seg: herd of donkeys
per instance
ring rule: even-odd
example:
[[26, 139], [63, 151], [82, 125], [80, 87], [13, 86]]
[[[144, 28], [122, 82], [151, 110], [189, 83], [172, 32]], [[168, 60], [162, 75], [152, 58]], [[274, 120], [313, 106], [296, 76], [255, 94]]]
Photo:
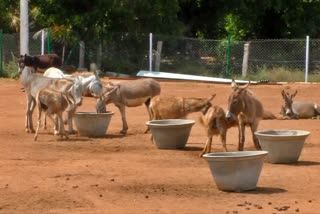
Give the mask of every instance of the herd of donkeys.
[[[41, 122], [41, 117], [42, 111], [45, 111], [45, 117], [44, 124], [46, 128], [46, 117], [52, 120], [54, 125], [54, 134], [68, 139], [68, 133], [73, 133], [75, 132], [72, 123], [72, 118], [78, 106], [81, 105], [83, 95], [89, 95], [97, 98], [96, 111], [100, 113], [106, 112], [106, 105], [112, 103], [119, 109], [122, 119], [122, 127], [121, 134], [127, 134], [128, 126], [126, 119], [125, 107], [133, 107], [145, 104], [150, 120], [172, 119], [185, 118], [189, 113], [196, 112], [201, 112], [200, 122], [205, 127], [207, 134], [207, 141], [201, 155], [211, 152], [212, 137], [216, 134], [220, 136], [224, 151], [228, 151], [226, 145], [226, 133], [229, 128], [235, 126], [239, 127], [238, 151], [244, 150], [245, 134], [245, 126], [250, 126], [254, 144], [257, 149], [261, 149], [257, 137], [253, 134], [257, 130], [260, 119], [276, 119], [277, 117], [270, 112], [264, 110], [262, 103], [254, 93], [248, 89], [249, 83], [243, 86], [238, 86], [233, 79], [231, 83], [232, 91], [228, 99], [228, 109], [226, 113], [221, 107], [212, 104], [215, 94], [207, 98], [187, 98], [181, 97], [160, 95], [161, 90], [159, 82], [151, 78], [145, 78], [123, 82], [115, 84], [111, 82], [103, 84], [96, 72], [89, 76], [64, 74], [59, 68], [61, 67], [61, 60], [59, 56], [54, 54], [32, 56], [26, 55], [21, 55], [19, 59], [19, 71], [25, 92], [27, 96], [26, 125], [26, 131], [35, 133], [34, 140], [37, 140], [38, 135]], [[297, 91], [291, 94], [287, 91], [283, 90], [282, 95], [284, 102], [280, 112], [281, 116], [279, 119], [317, 118], [320, 114], [320, 108], [316, 103], [308, 102], [296, 102], [292, 99], [297, 95]], [[38, 123], [36, 131], [33, 127], [32, 114], [36, 105], [38, 109]], [[64, 131], [64, 123], [62, 115], [65, 110], [67, 114], [68, 132]], [[145, 133], [149, 131], [147, 127]], [[52, 115], [56, 115], [55, 119]]]

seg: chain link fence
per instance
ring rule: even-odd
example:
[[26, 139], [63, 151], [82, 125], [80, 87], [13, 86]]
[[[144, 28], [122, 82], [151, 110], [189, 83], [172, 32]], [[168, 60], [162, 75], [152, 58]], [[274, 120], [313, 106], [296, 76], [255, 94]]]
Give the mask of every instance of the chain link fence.
[[[153, 35], [152, 44], [152, 70], [156, 71], [214, 77], [226, 77], [249, 78], [243, 77], [246, 73], [252, 80], [259, 80], [260, 76], [253, 76], [261, 71], [270, 70], [285, 69], [291, 72], [300, 72], [304, 78], [306, 59], [306, 39], [275, 40], [231, 41], [229, 44], [228, 40], [213, 40], [199, 39], [161, 35]], [[63, 58], [63, 65], [65, 69], [77, 70], [79, 68], [89, 69], [91, 63], [96, 63], [99, 69], [103, 72], [113, 72], [117, 74], [125, 74], [134, 76], [140, 70], [149, 70], [149, 34], [111, 33], [102, 39], [93, 39], [82, 43], [79, 39], [72, 43], [64, 43], [55, 40], [54, 36], [50, 35], [50, 52], [55, 53]], [[13, 65], [19, 54], [19, 34], [9, 34], [3, 33], [3, 44], [0, 44], [3, 51], [3, 63], [4, 73], [9, 73], [4, 70], [12, 69]], [[309, 60], [309, 74], [319, 74], [320, 58], [320, 40], [316, 39], [310, 39]], [[37, 55], [41, 54], [42, 43], [40, 35], [36, 36], [33, 31], [29, 36], [29, 50], [31, 55]], [[47, 53], [47, 42], [44, 43], [45, 53]], [[230, 54], [228, 54], [228, 48], [230, 48]]]

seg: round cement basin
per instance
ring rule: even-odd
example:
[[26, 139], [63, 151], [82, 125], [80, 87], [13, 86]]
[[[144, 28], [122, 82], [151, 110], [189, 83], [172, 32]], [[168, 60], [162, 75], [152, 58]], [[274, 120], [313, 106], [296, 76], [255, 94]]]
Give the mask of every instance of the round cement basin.
[[103, 136], [105, 135], [113, 114], [115, 113], [111, 112], [101, 113], [91, 112], [76, 112], [73, 117], [75, 125], [77, 129], [80, 136], [92, 136], [96, 137], [99, 136]]
[[195, 122], [194, 120], [178, 119], [168, 119], [166, 120], [155, 120], [149, 121], [146, 123], [149, 127], [150, 129], [157, 148], [162, 149], [183, 149], [185, 146], [188, 140], [191, 129]]
[[261, 131], [255, 132], [255, 134], [259, 140], [262, 150], [268, 151], [268, 161], [271, 163], [290, 163], [297, 162], [301, 153], [305, 140], [309, 136], [310, 132], [306, 131], [298, 130], [267, 130], [265, 131]]
[[228, 191], [241, 192], [255, 189], [260, 175], [265, 158], [268, 152], [266, 151], [240, 151], [238, 152], [231, 152], [211, 153], [203, 155], [204, 159], [207, 161], [212, 175], [219, 190]]

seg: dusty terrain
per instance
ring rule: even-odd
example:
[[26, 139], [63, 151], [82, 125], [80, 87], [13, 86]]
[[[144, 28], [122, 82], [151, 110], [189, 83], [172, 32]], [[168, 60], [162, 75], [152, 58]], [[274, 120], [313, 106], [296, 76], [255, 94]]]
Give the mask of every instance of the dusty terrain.
[[[108, 213], [253, 213], [320, 213], [320, 120], [265, 120], [260, 123], [259, 130], [270, 129], [302, 129], [312, 132], [307, 140], [298, 163], [289, 165], [265, 163], [256, 190], [243, 193], [223, 192], [217, 189], [206, 162], [198, 156], [205, 143], [206, 138], [204, 130], [198, 122], [193, 126], [187, 146], [184, 150], [159, 150], [151, 143], [149, 134], [143, 134], [148, 117], [144, 106], [126, 109], [129, 128], [127, 136], [119, 135], [122, 125], [118, 109], [111, 104], [106, 108], [115, 112], [106, 136], [102, 138], [89, 138], [72, 135], [70, 141], [62, 141], [53, 135], [51, 123], [48, 130], [42, 129], [37, 142], [33, 142], [33, 134], [26, 134], [24, 127], [26, 101], [24, 93], [20, 92], [21, 84], [17, 80], [0, 79], [0, 196], [0, 213], [91, 213], [95, 214]], [[288, 87], [299, 90], [296, 100], [311, 100], [320, 104], [319, 88], [320, 84], [290, 84], [286, 85], [259, 85], [250, 87], [263, 102], [264, 108], [278, 115], [282, 101], [280, 93], [283, 88]], [[161, 82], [162, 93], [188, 97], [207, 97], [216, 92], [214, 103], [226, 108], [227, 98], [231, 91], [230, 85], [187, 82]], [[233, 128], [228, 131], [227, 146], [232, 151], [236, 151], [238, 130]], [[95, 99], [86, 97], [79, 111], [95, 111]], [[247, 127], [245, 150], [254, 150], [251, 134]], [[213, 152], [222, 151], [220, 140], [215, 136], [213, 146]], [[189, 118], [198, 120], [199, 113], [192, 113]], [[37, 111], [34, 116], [35, 123]]]

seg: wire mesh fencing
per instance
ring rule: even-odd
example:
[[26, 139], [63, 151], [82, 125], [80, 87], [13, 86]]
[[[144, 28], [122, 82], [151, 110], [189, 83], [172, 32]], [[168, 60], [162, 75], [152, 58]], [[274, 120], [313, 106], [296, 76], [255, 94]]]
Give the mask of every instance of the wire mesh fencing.
[[[189, 74], [213, 77], [226, 77], [249, 78], [259, 78], [253, 75], [265, 70], [276, 70], [281, 67], [289, 72], [296, 72], [305, 73], [306, 63], [306, 39], [293, 39], [238, 41], [200, 39], [162, 35], [153, 35], [152, 40], [152, 71], [157, 71], [173, 73]], [[117, 33], [111, 33], [99, 39], [95, 38], [83, 41], [76, 39], [71, 42], [63, 42], [52, 35], [49, 43], [42, 40], [38, 33], [32, 31], [29, 36], [29, 51], [31, 55], [40, 55], [43, 48], [45, 53], [48, 53], [48, 43], [50, 46], [50, 53], [55, 53], [62, 57], [63, 63], [63, 68], [71, 68], [71, 70], [77, 70], [81, 68], [89, 70], [91, 63], [95, 63], [102, 72], [111, 72], [131, 75], [134, 76], [140, 70], [149, 70], [149, 52], [150, 48], [149, 43], [149, 34]], [[4, 69], [8, 69], [7, 63], [13, 68], [13, 61], [19, 57], [19, 34], [8, 34], [4, 33], [2, 46], [3, 52], [3, 61]], [[320, 39], [310, 39], [309, 47], [309, 61], [308, 65], [310, 74], [319, 74], [320, 62]]]

